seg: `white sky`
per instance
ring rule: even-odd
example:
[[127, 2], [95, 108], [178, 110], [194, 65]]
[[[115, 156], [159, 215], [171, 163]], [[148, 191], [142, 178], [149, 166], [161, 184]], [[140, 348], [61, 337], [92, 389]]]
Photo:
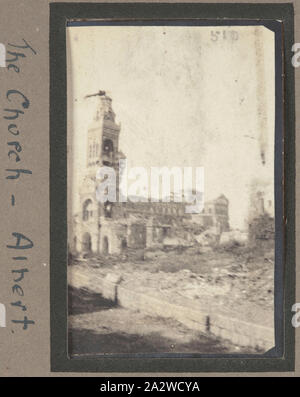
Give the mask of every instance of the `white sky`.
[[[136, 166], [150, 167], [155, 166], [203, 166], [205, 174], [205, 200], [213, 199], [222, 193], [229, 199], [230, 223], [232, 227], [243, 227], [248, 214], [249, 204], [249, 186], [254, 178], [258, 177], [273, 184], [275, 96], [274, 51], [274, 33], [263, 27], [159, 27], [97, 26], [93, 27], [67, 27], [68, 67], [68, 135], [74, 137], [73, 153], [74, 159], [74, 206], [78, 201], [78, 189], [86, 162], [86, 133], [94, 115], [96, 99], [84, 99], [85, 95], [106, 90], [113, 100], [113, 108], [121, 125], [120, 148], [127, 157], [129, 167]], [[211, 31], [221, 31], [217, 41], [212, 41]], [[265, 151], [266, 165], [262, 164], [260, 154], [262, 146]], [[231, 34], [233, 30], [237, 33], [233, 41]]]

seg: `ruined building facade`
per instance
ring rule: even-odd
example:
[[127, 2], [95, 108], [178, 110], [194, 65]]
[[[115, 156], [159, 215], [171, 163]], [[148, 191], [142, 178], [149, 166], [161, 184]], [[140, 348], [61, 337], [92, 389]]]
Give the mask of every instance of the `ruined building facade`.
[[177, 244], [190, 244], [193, 240], [193, 235], [195, 224], [202, 228], [217, 227], [220, 231], [229, 230], [228, 215], [228, 201], [224, 195], [213, 201], [205, 203], [204, 209], [201, 214], [185, 214], [185, 202], [112, 202], [101, 203], [96, 200], [96, 171], [101, 166], [113, 167], [117, 176], [117, 189], [120, 176], [119, 160], [126, 158], [119, 150], [119, 143], [120, 125], [116, 123], [115, 116], [112, 106], [112, 99], [105, 94], [99, 96], [100, 103], [93, 121], [87, 130], [87, 147], [85, 176], [80, 187], [80, 212], [73, 218], [73, 226], [74, 236], [72, 240], [72, 252], [83, 254], [119, 254], [128, 249], [136, 249], [162, 245], [167, 241]]
[[268, 180], [261, 178], [255, 178], [252, 182], [250, 193], [250, 204], [248, 224], [248, 229], [249, 241], [251, 245], [256, 246], [268, 245], [273, 246], [275, 237], [275, 220], [274, 213], [275, 215], [274, 200], [274, 187]]

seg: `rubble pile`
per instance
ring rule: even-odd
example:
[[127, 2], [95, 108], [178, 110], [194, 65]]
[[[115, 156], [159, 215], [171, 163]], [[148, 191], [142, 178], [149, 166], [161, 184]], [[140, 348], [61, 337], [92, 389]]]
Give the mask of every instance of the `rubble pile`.
[[120, 280], [121, 285], [131, 290], [143, 293], [181, 305], [188, 305], [192, 304], [198, 307], [208, 307], [213, 311], [217, 310], [219, 314], [231, 314], [246, 321], [259, 321], [262, 325], [273, 318], [274, 293], [274, 262], [271, 253], [257, 256], [253, 250], [242, 247], [237, 247], [229, 251], [225, 250], [203, 251], [203, 247], [195, 246], [181, 250], [177, 249], [167, 252], [161, 249], [146, 251], [139, 260], [137, 254], [131, 262], [129, 255], [122, 261], [116, 258], [110, 261], [99, 258], [90, 259], [84, 265], [96, 270], [95, 277], [105, 278], [109, 281], [116, 279]]

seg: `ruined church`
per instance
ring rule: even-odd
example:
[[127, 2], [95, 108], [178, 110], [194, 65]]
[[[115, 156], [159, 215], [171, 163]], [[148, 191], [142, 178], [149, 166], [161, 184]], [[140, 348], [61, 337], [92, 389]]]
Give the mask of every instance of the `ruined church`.
[[84, 178], [79, 190], [81, 211], [73, 217], [73, 231], [72, 252], [78, 254], [85, 255], [89, 254], [118, 255], [128, 249], [144, 249], [157, 246], [178, 245], [187, 245], [192, 244], [195, 236], [200, 231], [214, 227], [220, 232], [229, 230], [228, 209], [228, 200], [223, 194], [215, 200], [205, 203], [202, 213], [198, 214], [185, 214], [185, 207], [186, 203], [173, 201], [169, 202], [109, 202], [101, 203], [96, 200], [96, 171], [102, 165], [114, 168], [117, 178], [117, 188], [120, 176], [119, 160], [127, 158], [119, 149], [119, 138], [121, 127], [117, 122], [112, 106], [112, 99], [102, 90], [97, 95], [99, 102], [95, 116], [86, 133], [87, 148]]

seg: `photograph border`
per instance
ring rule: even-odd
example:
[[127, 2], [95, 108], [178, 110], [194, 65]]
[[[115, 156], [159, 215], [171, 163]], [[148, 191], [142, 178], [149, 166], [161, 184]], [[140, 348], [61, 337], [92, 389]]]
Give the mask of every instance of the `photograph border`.
[[[50, 3], [50, 252], [50, 311], [51, 333], [51, 371], [90, 372], [250, 372], [293, 371], [295, 363], [295, 331], [291, 324], [292, 315], [291, 308], [295, 301], [295, 122], [294, 71], [291, 60], [294, 31], [293, 21], [294, 15], [292, 4], [276, 4], [172, 3]], [[90, 358], [69, 358], [68, 353], [67, 262], [67, 78], [66, 55], [66, 28], [69, 20], [98, 20], [110, 23], [122, 20], [131, 21], [172, 21], [211, 20], [206, 23], [210, 25], [212, 19], [216, 25], [233, 25], [235, 20], [243, 20], [243, 24], [262, 24], [268, 20], [268, 25], [279, 24], [276, 20], [282, 21], [283, 31], [275, 32], [276, 49], [283, 49], [282, 57], [276, 58], [275, 173], [275, 195], [276, 199], [275, 296], [275, 348], [263, 355], [227, 355], [221, 356], [193, 354], [185, 355], [167, 353], [154, 358], [148, 354], [130, 355], [101, 355]], [[284, 149], [283, 144], [282, 129], [284, 130]], [[284, 181], [281, 180], [284, 168]], [[284, 86], [281, 82], [284, 75]], [[282, 151], [284, 156], [282, 163]]]

